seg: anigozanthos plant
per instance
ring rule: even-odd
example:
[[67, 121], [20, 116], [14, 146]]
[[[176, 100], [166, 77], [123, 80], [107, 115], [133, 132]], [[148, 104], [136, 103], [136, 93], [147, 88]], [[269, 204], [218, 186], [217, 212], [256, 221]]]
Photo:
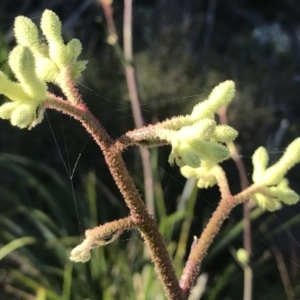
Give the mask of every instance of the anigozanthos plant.
[[17, 42], [17, 46], [12, 50], [9, 56], [9, 65], [15, 76], [18, 82], [11, 81], [5, 74], [0, 71], [0, 93], [4, 95], [13, 102], [4, 103], [0, 108], [0, 117], [4, 119], [10, 119], [12, 125], [22, 128], [30, 128], [36, 125], [42, 118], [43, 111], [39, 109], [41, 105], [47, 99], [47, 86], [46, 82], [51, 82], [59, 86], [67, 97], [68, 101], [73, 99], [70, 97], [70, 88], [67, 77], [68, 71], [72, 80], [79, 77], [81, 73], [85, 68], [87, 61], [76, 61], [81, 51], [81, 44], [79, 40], [73, 38], [66, 46], [63, 42], [61, 35], [61, 23], [57, 15], [50, 10], [46, 10], [43, 14], [41, 20], [41, 29], [47, 40], [47, 44], [40, 39], [37, 26], [28, 18], [21, 16], [16, 18], [14, 30]]
[[[253, 198], [261, 208], [271, 211], [280, 208], [282, 203], [290, 205], [299, 201], [299, 195], [289, 188], [287, 180], [285, 176], [288, 170], [300, 161], [300, 137], [292, 142], [278, 162], [268, 168], [268, 154], [262, 146], [253, 155], [253, 184], [236, 195], [231, 194], [225, 172], [219, 164], [230, 157], [229, 146], [239, 133], [230, 126], [217, 124], [215, 114], [223, 106], [227, 106], [231, 101], [235, 92], [235, 85], [233, 81], [228, 80], [215, 87], [207, 99], [194, 107], [191, 114], [184, 116], [178, 116], [160, 123], [143, 127], [126, 133], [114, 141], [83, 102], [75, 86], [75, 80], [85, 68], [86, 61], [76, 61], [81, 51], [81, 42], [73, 38], [68, 44], [64, 43], [61, 34], [61, 22], [54, 12], [46, 10], [41, 17], [41, 28], [47, 42], [41, 42], [37, 26], [27, 17], [17, 17], [15, 24], [15, 34], [18, 44], [12, 51], [9, 57], [9, 64], [18, 82], [11, 81], [4, 73], [0, 72], [0, 93], [12, 100], [0, 106], [0, 118], [10, 119], [12, 125], [22, 128], [31, 128], [42, 120], [44, 109], [54, 109], [70, 116], [81, 122], [103, 152], [105, 160], [130, 212], [128, 217], [105, 224], [86, 231], [85, 240], [71, 251], [70, 259], [76, 262], [86, 262], [91, 258], [91, 249], [111, 243], [125, 230], [137, 228], [149, 249], [155, 269], [169, 299], [187, 299], [200, 270], [201, 264], [211, 244], [231, 210], [239, 204]], [[149, 213], [137, 190], [122, 158], [122, 151], [128, 147], [134, 145], [154, 147], [169, 144], [172, 148], [168, 161], [172, 164], [176, 163], [185, 177], [197, 177], [198, 188], [206, 188], [218, 184], [220, 191], [221, 199], [214, 213], [199, 238], [195, 239], [180, 280], [178, 280], [165, 244], [154, 219]], [[47, 82], [53, 83], [61, 88], [67, 99], [62, 98], [47, 92]]]

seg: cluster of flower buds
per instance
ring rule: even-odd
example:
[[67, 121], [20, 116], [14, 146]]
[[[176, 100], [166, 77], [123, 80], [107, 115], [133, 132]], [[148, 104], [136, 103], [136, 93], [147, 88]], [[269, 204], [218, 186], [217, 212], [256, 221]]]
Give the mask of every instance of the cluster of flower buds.
[[[184, 117], [175, 118], [169, 123], [167, 128], [159, 131], [158, 135], [171, 144], [172, 148], [169, 158], [169, 164], [176, 163], [181, 169], [181, 174], [187, 178], [192, 177], [197, 177], [197, 186], [200, 188], [208, 188], [218, 183], [214, 173], [214, 167], [231, 156], [228, 146], [236, 137], [238, 132], [230, 126], [224, 125], [218, 125], [215, 120], [215, 114], [219, 108], [230, 103], [235, 93], [235, 86], [233, 81], [225, 81], [214, 88], [208, 98], [195, 106], [191, 114]], [[282, 203], [290, 205], [297, 203], [299, 200], [299, 195], [288, 187], [288, 180], [284, 177], [288, 170], [300, 161], [300, 137], [291, 143], [287, 148], [284, 154], [277, 163], [267, 168], [269, 158], [266, 149], [263, 147], [258, 148], [252, 158], [254, 167], [253, 176], [253, 182], [261, 187], [260, 192], [255, 193], [252, 198], [264, 210], [274, 211], [281, 208]]]
[[179, 130], [169, 129], [160, 130], [159, 134], [161, 138], [168, 141], [172, 146], [172, 150], [168, 160], [170, 164], [176, 163], [181, 169], [183, 176], [188, 177], [196, 176], [198, 179], [198, 188], [206, 188], [216, 184], [216, 179], [211, 171], [214, 166], [229, 158], [230, 154], [227, 144], [231, 142], [237, 137], [238, 133], [235, 129], [227, 125], [218, 125], [215, 120], [215, 114], [219, 108], [230, 103], [235, 93], [235, 86], [234, 82], [228, 80], [215, 87], [207, 99], [195, 106], [191, 114], [180, 119], [182, 126]]
[[65, 45], [62, 38], [62, 28], [61, 23], [57, 15], [53, 12], [49, 10], [45, 10], [41, 19], [41, 30], [48, 43], [41, 41], [37, 26], [28, 18], [22, 16], [16, 17], [14, 29], [17, 45], [10, 53], [8, 63], [18, 82], [14, 82], [9, 79], [6, 74], [0, 71], [0, 93], [4, 95], [12, 101], [3, 104], [0, 108], [0, 118], [6, 119], [10, 119], [12, 125], [22, 128], [31, 127], [35, 124], [39, 107], [46, 99], [47, 87], [46, 82], [50, 82], [59, 86], [64, 90], [62, 83], [62, 76], [67, 68], [73, 80], [79, 77], [81, 73], [85, 68], [87, 61], [76, 61], [82, 49], [80, 41], [76, 39], [72, 39], [69, 43]]
[[277, 162], [268, 168], [267, 167], [269, 159], [268, 153], [264, 147], [259, 147], [252, 156], [253, 170], [253, 177], [252, 175], [253, 182], [264, 187], [263, 192], [254, 194], [252, 198], [262, 209], [272, 211], [280, 209], [283, 203], [289, 205], [296, 204], [299, 200], [299, 195], [288, 186], [288, 180], [284, 177], [288, 171], [290, 169], [296, 164], [300, 162], [300, 138], [297, 138], [287, 147], [285, 152]]

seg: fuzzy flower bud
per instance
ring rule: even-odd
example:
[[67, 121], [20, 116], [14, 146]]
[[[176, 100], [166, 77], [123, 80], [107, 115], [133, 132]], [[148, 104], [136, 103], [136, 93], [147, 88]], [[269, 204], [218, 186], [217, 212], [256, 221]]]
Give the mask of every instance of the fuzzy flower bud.
[[217, 125], [212, 136], [212, 140], [222, 143], [227, 143], [231, 142], [238, 136], [238, 132], [233, 128], [231, 126], [225, 125]]
[[233, 81], [229, 80], [226, 81], [221, 83], [213, 89], [213, 90], [209, 96], [206, 100], [196, 105], [193, 110], [191, 116], [196, 119], [200, 119], [207, 118], [213, 119], [215, 114], [218, 109], [225, 105], [229, 104], [233, 98], [235, 93], [235, 85]]
[[261, 146], [255, 151], [252, 157], [253, 170], [253, 174], [252, 176], [253, 182], [258, 183], [259, 183], [263, 176], [266, 170], [269, 159], [269, 157], [267, 151], [264, 147]]
[[40, 49], [40, 43], [38, 29], [36, 25], [28, 18], [23, 16], [20, 16], [15, 19], [14, 28], [14, 33], [18, 44], [24, 46], [31, 48], [32, 51], [39, 51]]
[[8, 98], [14, 101], [19, 101], [23, 100], [26, 101], [30, 100], [30, 98], [25, 92], [21, 84], [19, 83], [14, 82], [7, 78], [6, 74], [5, 74], [0, 71], [0, 94], [2, 94], [6, 96]]
[[49, 48], [49, 55], [52, 61], [53, 61], [61, 68], [65, 67], [71, 60], [73, 54], [69, 52], [67, 47], [64, 43], [61, 35], [62, 33], [62, 27], [61, 22], [56, 14], [50, 10], [45, 10], [42, 16], [41, 21], [41, 28], [48, 42]]
[[17, 45], [11, 52], [9, 58], [9, 64], [16, 77], [22, 86], [26, 94], [34, 101], [40, 102], [45, 100], [47, 88], [46, 83], [38, 78], [35, 71], [35, 61], [34, 57], [28, 47], [23, 47], [25, 46]]
[[187, 165], [184, 166], [180, 168], [180, 171], [183, 176], [187, 178], [194, 177], [198, 178], [197, 179], [197, 187], [200, 188], [206, 188], [214, 186], [217, 182], [216, 178], [213, 171], [212, 170], [215, 165], [215, 164], [208, 160], [202, 160], [201, 163], [201, 167], [197, 168], [193, 168]]
[[[50, 60], [54, 62], [59, 69], [62, 70], [68, 66], [71, 70], [71, 74], [74, 79], [80, 76], [81, 72], [86, 68], [87, 61], [77, 61], [77, 59], [82, 50], [81, 42], [77, 39], [72, 39], [66, 46], [64, 43], [62, 37], [62, 26], [61, 22], [56, 14], [50, 10], [45, 10], [42, 16], [41, 21], [41, 28], [48, 42], [49, 52], [49, 56]], [[59, 80], [57, 77], [50, 80], [58, 84], [59, 84]]]
[[236, 252], [237, 261], [238, 260], [241, 264], [242, 266], [246, 266], [249, 262], [249, 257], [248, 253], [245, 249], [241, 248]]
[[21, 103], [23, 104], [18, 105], [11, 115], [11, 124], [20, 128], [25, 128], [27, 127], [35, 120], [36, 116], [36, 105], [33, 103]]

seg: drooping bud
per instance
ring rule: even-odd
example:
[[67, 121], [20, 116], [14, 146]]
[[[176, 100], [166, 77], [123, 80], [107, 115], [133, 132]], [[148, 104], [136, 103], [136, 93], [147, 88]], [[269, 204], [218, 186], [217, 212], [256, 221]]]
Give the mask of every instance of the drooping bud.
[[268, 163], [269, 157], [267, 151], [264, 147], [261, 146], [255, 151], [252, 157], [253, 170], [253, 174], [252, 177], [254, 183], [259, 183], [263, 176], [266, 170]]

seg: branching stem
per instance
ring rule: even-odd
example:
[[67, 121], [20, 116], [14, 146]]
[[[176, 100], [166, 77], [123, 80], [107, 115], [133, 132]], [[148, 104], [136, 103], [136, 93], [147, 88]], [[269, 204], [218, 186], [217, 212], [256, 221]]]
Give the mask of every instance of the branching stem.
[[168, 298], [176, 300], [182, 299], [182, 293], [164, 241], [153, 218], [148, 212], [134, 184], [132, 179], [127, 170], [121, 155], [123, 146], [118, 139], [115, 143], [110, 137], [105, 130], [84, 104], [75, 106], [52, 94], [48, 94], [47, 100], [43, 105], [43, 109], [49, 108], [54, 109], [71, 116], [77, 120], [85, 127], [87, 131], [94, 139], [103, 152], [106, 162], [115, 181], [126, 203], [130, 210], [132, 218], [140, 231], [150, 251], [152, 259], [159, 277], [163, 285]]

